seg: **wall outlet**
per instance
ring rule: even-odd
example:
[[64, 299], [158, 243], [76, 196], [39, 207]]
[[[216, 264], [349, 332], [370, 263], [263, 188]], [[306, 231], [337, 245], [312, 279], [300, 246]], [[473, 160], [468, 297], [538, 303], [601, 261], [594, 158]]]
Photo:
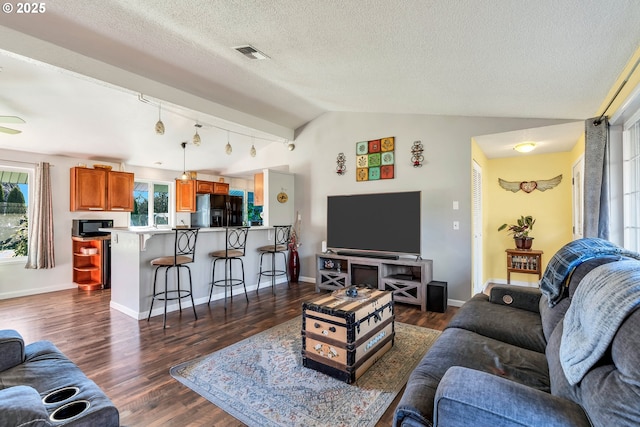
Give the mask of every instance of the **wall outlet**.
[[453, 221], [453, 230], [459, 230], [460, 225], [459, 221]]

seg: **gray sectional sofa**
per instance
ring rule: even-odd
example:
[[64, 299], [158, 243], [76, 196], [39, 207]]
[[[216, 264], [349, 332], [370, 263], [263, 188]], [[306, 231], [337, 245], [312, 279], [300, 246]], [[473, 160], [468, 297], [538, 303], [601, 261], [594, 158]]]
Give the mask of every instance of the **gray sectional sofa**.
[[463, 305], [411, 375], [394, 415], [394, 426], [640, 426], [640, 260], [640, 256], [596, 239], [585, 239], [567, 244], [550, 261], [539, 289], [497, 285], [491, 289], [490, 296], [478, 294]]
[[0, 426], [6, 427], [21, 426], [38, 427], [42, 426], [105, 427], [119, 427], [119, 412], [109, 399], [96, 384], [85, 376], [83, 372], [49, 341], [39, 341], [25, 346], [22, 338], [19, 333], [13, 330], [0, 330]]

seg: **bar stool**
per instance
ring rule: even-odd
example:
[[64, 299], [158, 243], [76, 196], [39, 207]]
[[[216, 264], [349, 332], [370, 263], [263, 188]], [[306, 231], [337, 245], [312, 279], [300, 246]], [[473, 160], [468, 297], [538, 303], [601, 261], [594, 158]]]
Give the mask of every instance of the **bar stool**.
[[[156, 258], [151, 261], [151, 265], [156, 267], [154, 277], [152, 300], [147, 321], [149, 321], [155, 300], [164, 300], [164, 306], [163, 328], [166, 328], [167, 300], [178, 300], [180, 311], [182, 312], [181, 299], [190, 296], [195, 319], [197, 320], [197, 316], [193, 296], [191, 272], [188, 263], [193, 263], [198, 233], [198, 228], [174, 228], [175, 235], [174, 250], [173, 255]], [[175, 290], [168, 290], [168, 273], [171, 268], [176, 268], [177, 285]], [[165, 278], [164, 291], [157, 292], [156, 288], [158, 272], [161, 268], [165, 268]], [[189, 277], [189, 289], [182, 289], [180, 282], [180, 270], [186, 267]]]
[[[284, 226], [274, 226], [274, 239], [273, 243], [257, 248], [260, 253], [260, 261], [258, 281], [256, 292], [258, 292], [261, 277], [266, 276], [271, 278], [272, 293], [275, 293], [275, 277], [283, 275], [287, 278], [287, 285], [290, 286], [287, 271], [287, 259], [286, 252], [288, 248], [288, 244], [290, 239], [291, 225]], [[264, 255], [271, 255], [271, 267], [268, 271], [263, 269], [263, 259]], [[283, 255], [284, 265], [282, 270], [276, 268], [276, 255], [279, 254]]]
[[[229, 289], [231, 298], [233, 297], [233, 286], [243, 285], [247, 302], [249, 301], [246, 289], [244, 267], [242, 257], [244, 257], [249, 227], [226, 227], [226, 244], [225, 249], [211, 252], [209, 255], [213, 258], [212, 263], [212, 277], [209, 304], [211, 300], [214, 286], [224, 287], [225, 291], [225, 297], [224, 306], [226, 311], [227, 295], [227, 289]], [[215, 275], [216, 265], [218, 261], [224, 261], [224, 279], [215, 280]], [[242, 279], [234, 278], [232, 269], [233, 261], [239, 261], [242, 273]]]

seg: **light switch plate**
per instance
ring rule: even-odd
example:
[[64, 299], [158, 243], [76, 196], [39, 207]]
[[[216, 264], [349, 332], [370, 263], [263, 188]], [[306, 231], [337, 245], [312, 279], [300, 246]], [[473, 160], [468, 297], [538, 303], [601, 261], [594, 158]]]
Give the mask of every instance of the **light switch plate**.
[[453, 201], [453, 210], [459, 210], [459, 202], [457, 201]]

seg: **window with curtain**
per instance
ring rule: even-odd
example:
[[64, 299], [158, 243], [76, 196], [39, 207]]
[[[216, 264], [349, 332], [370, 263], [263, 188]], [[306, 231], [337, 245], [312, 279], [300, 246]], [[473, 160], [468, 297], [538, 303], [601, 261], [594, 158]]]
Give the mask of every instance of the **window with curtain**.
[[28, 247], [29, 184], [29, 175], [34, 171], [30, 169], [18, 168], [0, 164], [0, 262], [12, 262], [26, 259]]
[[170, 210], [169, 211], [170, 201], [170, 184], [166, 182], [140, 181], [136, 180], [134, 184], [134, 209], [130, 216], [130, 226], [167, 225], [171, 223]]
[[640, 109], [624, 124], [623, 143], [623, 183], [624, 205], [624, 244], [625, 248], [636, 251], [640, 251], [640, 139]]

